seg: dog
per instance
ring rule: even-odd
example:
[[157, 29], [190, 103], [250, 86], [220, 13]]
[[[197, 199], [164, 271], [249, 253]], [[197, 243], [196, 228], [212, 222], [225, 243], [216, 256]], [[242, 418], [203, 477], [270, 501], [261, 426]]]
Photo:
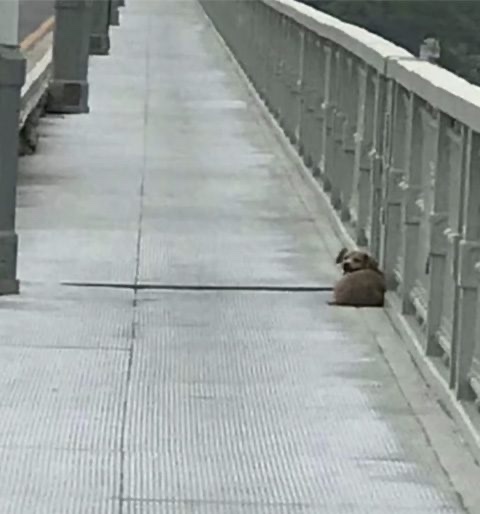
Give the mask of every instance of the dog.
[[344, 247], [338, 255], [336, 260], [336, 264], [340, 264], [343, 271], [343, 276], [336, 284], [333, 292], [334, 300], [329, 302], [330, 305], [359, 307], [383, 307], [386, 288], [385, 278], [376, 261], [369, 254], [359, 251], [349, 251]]

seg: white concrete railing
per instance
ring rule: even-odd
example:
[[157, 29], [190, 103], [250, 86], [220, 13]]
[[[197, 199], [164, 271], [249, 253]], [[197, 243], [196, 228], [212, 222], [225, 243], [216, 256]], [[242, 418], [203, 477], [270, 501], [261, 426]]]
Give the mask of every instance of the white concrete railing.
[[232, 0], [224, 2], [201, 0], [202, 5], [273, 115], [330, 197], [333, 206], [360, 246], [366, 246], [379, 259], [392, 283], [392, 291], [389, 295], [401, 315], [419, 330], [426, 358], [442, 357], [450, 370], [449, 383], [460, 399], [480, 397], [478, 384], [480, 357], [480, 304], [478, 300], [480, 245], [480, 89], [439, 67], [417, 59], [406, 51], [358, 27], [353, 26], [292, 0]]

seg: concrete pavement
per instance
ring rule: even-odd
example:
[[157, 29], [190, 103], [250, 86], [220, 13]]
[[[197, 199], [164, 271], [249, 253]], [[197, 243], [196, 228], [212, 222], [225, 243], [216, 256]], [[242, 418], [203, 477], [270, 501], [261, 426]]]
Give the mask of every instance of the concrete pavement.
[[[423, 385], [405, 354], [393, 363], [385, 359], [386, 348], [401, 350], [401, 344], [382, 313], [327, 307], [328, 294], [314, 288], [331, 285], [337, 276], [332, 259], [339, 246], [329, 225], [315, 214], [319, 207], [294, 172], [295, 165], [282, 145], [275, 139], [200, 8], [193, 0], [152, 2], [129, 1], [121, 27], [112, 31], [112, 56], [92, 58], [90, 115], [45, 118], [41, 125], [41, 142], [37, 154], [22, 159], [18, 194], [19, 268], [23, 294], [0, 301], [0, 418], [0, 512], [20, 514], [111, 513], [285, 513], [378, 514], [388, 512], [418, 514], [476, 512], [478, 469], [431, 393]], [[290, 292], [281, 289], [303, 287], [311, 290]], [[414, 382], [414, 402], [408, 398]]]

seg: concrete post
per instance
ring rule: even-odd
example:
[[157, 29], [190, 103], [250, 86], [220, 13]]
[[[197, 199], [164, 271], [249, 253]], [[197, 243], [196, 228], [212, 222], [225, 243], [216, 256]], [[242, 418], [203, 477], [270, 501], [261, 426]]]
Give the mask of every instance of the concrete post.
[[91, 0], [56, 0], [56, 21], [54, 34], [53, 55], [53, 75], [49, 89], [49, 99], [47, 107], [48, 111], [59, 113], [85, 113], [89, 111], [88, 102], [88, 96], [89, 90], [88, 77], [89, 41], [90, 36], [91, 16]]
[[459, 242], [458, 273], [456, 281], [459, 292], [457, 316], [457, 323], [458, 333], [456, 337], [456, 350], [455, 391], [458, 399], [468, 400], [473, 398], [473, 393], [470, 383], [470, 379], [477, 341], [476, 325], [477, 321], [477, 304], [479, 296], [479, 285], [476, 264], [480, 262], [480, 244], [478, 236], [480, 232], [480, 220], [478, 215], [480, 208], [480, 175], [478, 171], [480, 167], [480, 135], [469, 128], [466, 143], [466, 166], [464, 190], [461, 237]]
[[119, 12], [119, 0], [110, 0], [110, 22], [109, 22], [111, 26], [118, 26], [120, 25]]
[[16, 193], [18, 162], [19, 130], [19, 122], [18, 115], [20, 110], [21, 90], [25, 80], [26, 66], [25, 60], [20, 51], [18, 43], [18, 17], [19, 9], [18, 0], [10, 0], [6, 2], [0, 2], [0, 294], [17, 294], [19, 290], [19, 283], [17, 279], [17, 254], [18, 240], [15, 228]]
[[110, 48], [109, 28], [110, 22], [110, 0], [93, 0], [92, 11], [92, 19], [90, 37], [90, 55], [108, 55]]

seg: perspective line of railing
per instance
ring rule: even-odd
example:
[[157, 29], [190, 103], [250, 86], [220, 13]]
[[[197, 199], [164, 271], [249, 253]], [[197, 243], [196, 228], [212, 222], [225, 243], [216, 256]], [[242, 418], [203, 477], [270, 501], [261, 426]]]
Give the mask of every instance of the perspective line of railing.
[[270, 111], [329, 196], [333, 206], [359, 246], [366, 247], [380, 260], [389, 280], [389, 297], [396, 309], [420, 331], [426, 357], [442, 359], [449, 369], [449, 385], [460, 399], [474, 400], [480, 396], [480, 303], [478, 294], [480, 258], [480, 89], [436, 65], [417, 59], [406, 51], [379, 37], [292, 0], [201, 0], [201, 4]]

